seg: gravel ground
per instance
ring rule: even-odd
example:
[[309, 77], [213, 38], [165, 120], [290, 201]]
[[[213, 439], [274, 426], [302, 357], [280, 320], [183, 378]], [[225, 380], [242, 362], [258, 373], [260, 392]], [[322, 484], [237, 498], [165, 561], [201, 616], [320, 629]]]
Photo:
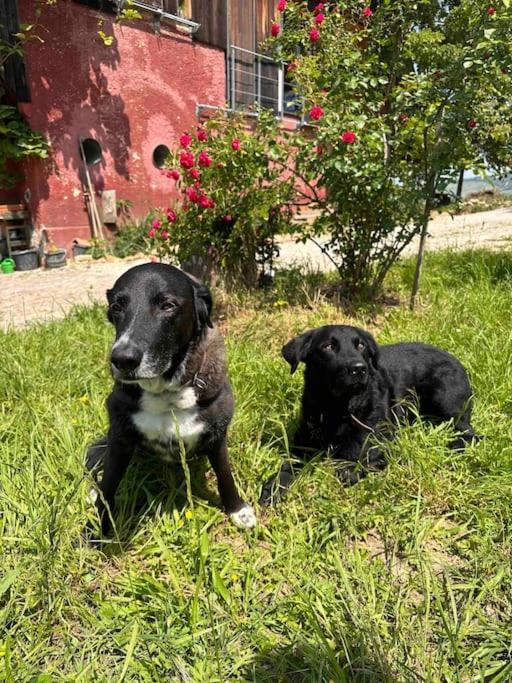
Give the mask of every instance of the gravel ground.
[[[0, 327], [4, 330], [10, 327], [19, 328], [36, 321], [45, 321], [63, 317], [74, 304], [87, 304], [95, 300], [104, 300], [105, 292], [121, 274], [131, 267], [148, 260], [133, 259], [124, 261], [73, 263], [62, 269], [20, 272], [9, 275], [0, 274]], [[429, 227], [430, 238], [427, 243], [427, 249], [483, 247], [496, 249], [510, 247], [512, 243], [512, 208], [504, 208], [487, 212], [457, 216], [452, 219], [448, 214], [441, 214], [432, 220]], [[313, 243], [297, 244], [290, 238], [281, 243], [281, 255], [279, 261], [281, 265], [307, 265], [314, 269], [329, 270], [333, 268], [332, 264]], [[408, 248], [406, 253], [411, 254], [417, 250], [417, 239]]]
[[77, 304], [89, 304], [95, 300], [104, 300], [106, 291], [120, 275], [133, 266], [148, 261], [145, 259], [102, 262], [71, 263], [64, 268], [51, 270], [40, 269], [22, 272], [15, 272], [9, 275], [0, 274], [0, 327], [4, 330], [10, 327], [19, 328], [36, 321], [42, 322], [64, 317], [71, 307]]
[[[434, 250], [450, 248], [459, 249], [478, 247], [497, 249], [512, 247], [512, 207], [485, 212], [461, 215], [452, 217], [446, 213], [439, 214], [429, 223], [429, 238], [426, 245], [427, 250]], [[291, 239], [287, 239], [280, 245], [281, 249], [280, 261], [281, 265], [307, 265], [312, 268], [327, 271], [335, 269], [332, 263], [314, 243], [298, 244]], [[417, 251], [419, 238], [415, 238], [404, 251], [404, 255], [414, 255]], [[327, 240], [318, 240], [323, 244]]]

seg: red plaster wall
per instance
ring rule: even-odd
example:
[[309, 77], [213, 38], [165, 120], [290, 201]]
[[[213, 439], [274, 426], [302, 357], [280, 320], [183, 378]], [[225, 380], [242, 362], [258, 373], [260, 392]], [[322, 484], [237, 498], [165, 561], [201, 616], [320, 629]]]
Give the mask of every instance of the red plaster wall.
[[[168, 205], [172, 181], [163, 177], [152, 161], [153, 150], [159, 144], [172, 145], [183, 131], [196, 126], [195, 106], [199, 102], [223, 106], [225, 99], [225, 63], [223, 51], [193, 41], [167, 24], [162, 24], [162, 35], [156, 35], [150, 22], [138, 21], [131, 24], [113, 25], [109, 14], [101, 15], [105, 21], [102, 30], [115, 36], [115, 43], [107, 48], [98, 35], [98, 12], [67, 0], [53, 7], [44, 5], [42, 18], [44, 43], [33, 42], [27, 49], [26, 62], [32, 102], [20, 106], [33, 128], [48, 135], [53, 149], [51, 163], [34, 161], [27, 165], [25, 187], [31, 190], [30, 207], [36, 226], [48, 228], [57, 245], [69, 247], [73, 237], [91, 236], [81, 186], [82, 165], [78, 152], [78, 137], [94, 137], [103, 147], [103, 162], [91, 168], [94, 190], [115, 189], [118, 198], [134, 202], [133, 215], [144, 215], [151, 207]], [[21, 21], [31, 22], [32, 0], [20, 0]]]

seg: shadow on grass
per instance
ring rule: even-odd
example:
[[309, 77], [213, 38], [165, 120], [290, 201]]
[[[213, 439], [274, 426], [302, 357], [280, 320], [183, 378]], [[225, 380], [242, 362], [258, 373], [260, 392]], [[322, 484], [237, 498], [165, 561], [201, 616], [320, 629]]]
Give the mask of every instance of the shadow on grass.
[[[363, 643], [345, 634], [340, 634], [334, 639], [326, 640], [322, 634], [315, 633], [315, 625], [311, 624], [309, 633], [299, 637], [297, 643], [273, 648], [264, 653], [260, 653], [244, 673], [244, 681], [255, 683], [310, 683], [314, 681], [335, 681], [339, 683], [374, 683], [378, 681], [382, 683], [391, 683], [397, 680], [383, 656], [379, 659], [377, 652], [369, 652]], [[409, 671], [410, 676], [407, 680], [413, 683], [421, 679]], [[312, 642], [305, 640], [309, 635]], [[314, 642], [317, 637], [318, 642]]]
[[[117, 491], [115, 509], [113, 515], [115, 530], [109, 534], [111, 554], [115, 552], [116, 540], [121, 544], [123, 552], [146, 519], [153, 518], [159, 511], [171, 516], [175, 510], [181, 513], [188, 505], [187, 483], [184, 470], [179, 462], [166, 462], [156, 453], [139, 448], [135, 453]], [[205, 500], [211, 507], [222, 509], [220, 498], [208, 481], [206, 475], [210, 468], [206, 457], [199, 457], [187, 463], [190, 475], [192, 496]], [[101, 443], [103, 439], [95, 443]]]
[[214, 314], [217, 319], [234, 315], [241, 310], [251, 309], [264, 311], [296, 306], [309, 310], [314, 310], [324, 303], [328, 303], [350, 315], [357, 313], [373, 316], [379, 313], [386, 307], [400, 305], [400, 300], [395, 294], [383, 292], [376, 300], [370, 300], [363, 294], [350, 297], [336, 273], [326, 273], [295, 267], [277, 270], [272, 287], [251, 291], [241, 288], [229, 292], [221, 288], [214, 289], [215, 310]]

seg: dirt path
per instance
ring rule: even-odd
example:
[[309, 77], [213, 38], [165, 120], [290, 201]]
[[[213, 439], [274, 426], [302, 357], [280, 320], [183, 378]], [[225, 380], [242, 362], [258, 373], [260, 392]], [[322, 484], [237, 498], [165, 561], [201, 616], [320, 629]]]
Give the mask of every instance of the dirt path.
[[64, 268], [52, 270], [41, 269], [15, 273], [8, 275], [0, 274], [0, 328], [4, 330], [11, 326], [18, 328], [35, 321], [46, 321], [64, 317], [71, 307], [77, 304], [89, 304], [96, 300], [105, 300], [105, 292], [121, 274], [133, 266], [148, 260], [129, 260], [128, 261], [72, 263]]
[[[452, 217], [447, 213], [438, 214], [429, 224], [429, 238], [427, 242], [427, 250], [436, 250], [450, 248], [459, 250], [464, 248], [481, 247], [493, 249], [512, 248], [512, 207], [508, 207], [485, 212], [461, 215]], [[332, 263], [314, 243], [298, 244], [292, 239], [287, 239], [280, 244], [281, 252], [279, 263], [283, 265], [306, 265], [314, 269], [329, 271], [335, 269]], [[413, 255], [417, 252], [419, 238], [415, 238], [404, 251], [404, 255]], [[319, 243], [324, 244], [326, 240], [320, 238]]]
[[[95, 300], [104, 301], [105, 292], [122, 273], [143, 260], [126, 260], [110, 262], [94, 262], [71, 264], [62, 269], [46, 271], [42, 269], [5, 275], [0, 274], [0, 328], [4, 330], [12, 326], [18, 328], [35, 321], [46, 321], [64, 316], [72, 306], [79, 303], [87, 304]], [[427, 243], [427, 249], [432, 250], [447, 248], [459, 249], [479, 246], [494, 249], [512, 247], [512, 207], [486, 212], [457, 216], [453, 219], [447, 214], [441, 214], [431, 221], [429, 231], [431, 236]], [[332, 264], [313, 243], [297, 244], [290, 238], [281, 243], [281, 255], [279, 261], [280, 265], [307, 265], [313, 269], [332, 270]], [[406, 254], [415, 253], [418, 244], [416, 239], [407, 249]]]

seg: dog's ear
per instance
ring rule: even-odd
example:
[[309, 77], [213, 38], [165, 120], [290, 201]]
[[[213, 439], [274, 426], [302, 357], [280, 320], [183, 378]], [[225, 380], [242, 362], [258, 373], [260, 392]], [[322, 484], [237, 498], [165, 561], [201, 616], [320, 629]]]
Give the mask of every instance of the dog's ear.
[[194, 303], [196, 318], [196, 326], [197, 332], [201, 331], [205, 325], [213, 329], [213, 324], [211, 320], [211, 315], [213, 304], [212, 297], [209, 288], [204, 284], [193, 282]]
[[290, 340], [282, 349], [282, 354], [284, 358], [291, 366], [291, 375], [295, 372], [298, 366], [299, 362], [305, 362], [311, 347], [314, 334], [314, 330], [310, 330]]
[[376, 371], [378, 369], [379, 359], [380, 354], [378, 345], [374, 338], [370, 333], [365, 330], [360, 330], [362, 336], [366, 344], [370, 361]]

